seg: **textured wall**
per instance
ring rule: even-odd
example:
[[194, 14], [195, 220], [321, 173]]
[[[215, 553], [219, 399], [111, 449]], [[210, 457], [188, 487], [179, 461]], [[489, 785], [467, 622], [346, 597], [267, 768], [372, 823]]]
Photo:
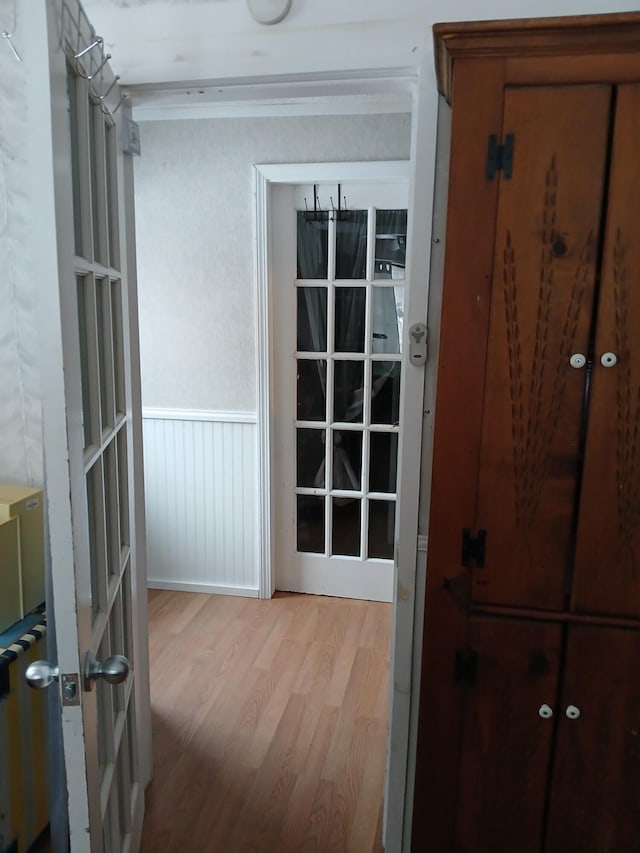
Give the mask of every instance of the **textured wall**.
[[[30, 274], [28, 241], [30, 216], [35, 206], [28, 201], [27, 116], [25, 82], [29, 64], [17, 62], [5, 40], [0, 39], [0, 347], [0, 481], [41, 485], [43, 476], [41, 418], [36, 318], [36, 285]], [[15, 42], [19, 47], [22, 21], [18, 18], [12, 22], [13, 10], [8, 4], [2, 4], [5, 15], [0, 27], [15, 33]]]
[[143, 405], [151, 407], [252, 412], [256, 407], [254, 319], [252, 165], [258, 163], [408, 159], [410, 148], [410, 116], [406, 115], [216, 119], [151, 122], [141, 123], [142, 157], [136, 161], [136, 209]]

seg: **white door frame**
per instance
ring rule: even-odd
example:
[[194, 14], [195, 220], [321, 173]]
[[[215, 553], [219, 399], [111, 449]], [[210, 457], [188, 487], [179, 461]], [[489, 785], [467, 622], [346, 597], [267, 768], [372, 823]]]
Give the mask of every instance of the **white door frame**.
[[[433, 173], [425, 175], [425, 161], [416, 155], [425, 138], [435, 133], [435, 124], [427, 122], [427, 112], [424, 108], [412, 131], [412, 160], [360, 163], [261, 164], [254, 167], [254, 241], [256, 312], [257, 435], [259, 578], [259, 597], [270, 598], [275, 590], [275, 574], [273, 567], [271, 464], [272, 460], [271, 422], [273, 344], [270, 282], [272, 277], [269, 216], [271, 187], [278, 184], [297, 184], [367, 182], [409, 179], [409, 228], [407, 252], [409, 290], [405, 307], [405, 336], [412, 323], [426, 320], [430, 235], [426, 233], [431, 212]], [[401, 391], [401, 420], [403, 427], [399, 450], [399, 489], [396, 520], [396, 543], [389, 723], [385, 800], [385, 850], [389, 853], [407, 849], [410, 842], [412, 791], [410, 756], [416, 752], [410, 729], [417, 710], [417, 693], [414, 682], [415, 657], [419, 638], [414, 631], [415, 607], [422, 604], [416, 597], [416, 569], [425, 556], [418, 553], [418, 500], [420, 485], [420, 451], [423, 427], [422, 404], [424, 389], [424, 369], [410, 366], [405, 345]], [[420, 407], [421, 416], [410, 421], [406, 416], [407, 402]], [[426, 184], [416, 195], [416, 177], [419, 171]]]
[[272, 487], [273, 449], [270, 426], [272, 417], [273, 389], [272, 365], [274, 356], [273, 347], [273, 316], [271, 295], [272, 273], [270, 214], [270, 192], [274, 185], [284, 185], [332, 183], [374, 183], [408, 181], [410, 176], [410, 160], [332, 163], [263, 164], [254, 166], [254, 262], [256, 306], [257, 439], [259, 598], [270, 598], [275, 590], [275, 577], [273, 553], [273, 519], [272, 515], [273, 493]]

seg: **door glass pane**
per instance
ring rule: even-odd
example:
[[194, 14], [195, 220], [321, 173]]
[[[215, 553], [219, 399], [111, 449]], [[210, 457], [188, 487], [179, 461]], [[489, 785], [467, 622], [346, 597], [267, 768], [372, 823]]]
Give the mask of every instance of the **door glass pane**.
[[132, 692], [129, 699], [127, 715], [128, 729], [131, 734], [129, 741], [129, 772], [132, 782], [139, 782], [139, 767], [137, 745], [135, 734], [137, 730], [135, 699], [135, 694]]
[[101, 115], [96, 114], [99, 108], [89, 103], [89, 135], [90, 157], [91, 195], [93, 242], [93, 259], [98, 261], [103, 259], [103, 248], [101, 244], [100, 213], [100, 196], [99, 187], [102, 165], [99, 154], [99, 145], [97, 137], [98, 129], [101, 125]]
[[120, 567], [120, 539], [118, 501], [118, 467], [115, 438], [114, 436], [105, 450], [104, 459], [104, 489], [106, 524], [106, 540], [107, 566], [109, 575], [119, 575]]
[[102, 430], [113, 423], [110, 413], [108, 379], [111, 373], [109, 364], [111, 352], [110, 341], [111, 322], [109, 317], [109, 327], [108, 338], [105, 332], [106, 315], [108, 307], [105, 303], [105, 279], [97, 279], [96, 284], [96, 314], [98, 349], [99, 381], [101, 420]]
[[120, 269], [120, 258], [118, 224], [117, 168], [117, 129], [111, 120], [105, 117], [105, 151], [107, 206], [107, 224], [109, 247], [109, 264], [116, 269]]
[[369, 500], [368, 546], [368, 558], [394, 559], [395, 501]]
[[332, 554], [346, 556], [360, 556], [360, 525], [361, 503], [360, 499], [340, 498], [332, 498], [333, 503], [332, 546]]
[[371, 422], [377, 424], [397, 424], [399, 420], [399, 410], [401, 366], [400, 362], [374, 361], [372, 365], [371, 412]]
[[112, 309], [112, 332], [114, 367], [115, 400], [116, 412], [121, 415], [126, 411], [124, 351], [124, 343], [122, 313], [122, 287], [120, 279], [111, 283], [112, 295], [111, 301]]
[[131, 573], [130, 562], [128, 561], [123, 573], [121, 586], [122, 594], [122, 608], [124, 636], [123, 638], [124, 642], [122, 653], [127, 657], [133, 671], [135, 664], [132, 629], [133, 631], [133, 613], [131, 601]]
[[334, 367], [335, 371], [334, 378], [334, 406], [333, 419], [337, 422], [363, 422], [363, 399], [364, 361], [335, 361]]
[[327, 289], [323, 287], [298, 287], [297, 292], [297, 350], [301, 352], [324, 352], [327, 348]]
[[396, 489], [397, 457], [398, 437], [397, 433], [387, 433], [371, 432], [370, 438], [369, 490], [373, 492], [384, 492], [395, 493]]
[[374, 273], [374, 279], [404, 279], [405, 273], [407, 222], [407, 211], [400, 209], [395, 210], [376, 210], [376, 227]]
[[102, 471], [102, 457], [98, 459], [86, 475], [90, 561], [91, 591], [92, 609], [94, 617], [100, 612], [105, 612], [107, 601], [107, 568], [106, 564], [104, 495]]
[[387, 353], [400, 354], [402, 350], [402, 335], [404, 308], [404, 286], [390, 287], [373, 286], [372, 291], [372, 333], [371, 352], [376, 353]]
[[335, 292], [335, 328], [334, 347], [336, 352], [364, 352], [366, 291], [365, 287], [336, 287]]
[[297, 550], [302, 552], [325, 553], [325, 498], [305, 495], [297, 495]]
[[83, 416], [84, 446], [91, 444], [92, 434], [92, 420], [91, 387], [89, 376], [90, 363], [87, 327], [87, 302], [85, 290], [86, 285], [84, 276], [76, 276], [78, 311], [78, 324], [79, 336]]
[[328, 275], [328, 212], [315, 213], [302, 211], [297, 211], [297, 279], [326, 279]]
[[116, 787], [119, 801], [119, 811], [121, 835], [121, 845], [119, 849], [123, 849], [127, 834], [131, 831], [131, 789], [132, 781], [130, 769], [130, 759], [129, 754], [131, 739], [131, 734], [127, 718], [123, 731], [117, 762], [117, 775], [118, 783]]
[[[98, 720], [97, 731], [99, 764], [103, 771], [114, 759], [114, 722], [112, 688], [104, 679], [99, 678], [94, 681], [96, 693]], [[96, 658], [100, 663], [105, 661], [111, 656], [109, 641], [109, 631], [108, 626], [96, 651]]]
[[70, 135], [71, 143], [72, 188], [73, 202], [74, 242], [76, 255], [82, 255], [82, 232], [80, 180], [80, 159], [78, 137], [78, 113], [77, 90], [77, 81], [71, 70], [68, 68], [67, 79], [67, 85], [69, 100]]
[[122, 551], [126, 550], [130, 544], [129, 533], [129, 495], [128, 472], [128, 461], [127, 438], [126, 428], [124, 427], [119, 430], [116, 438], [116, 442], [118, 466], [118, 507], [119, 511], [120, 549]]
[[335, 279], [364, 279], [366, 275], [367, 241], [367, 228], [368, 210], [356, 210], [341, 213], [336, 222], [336, 264]]
[[325, 429], [306, 429], [302, 428], [296, 430], [297, 486], [309, 488], [325, 488]]
[[326, 360], [297, 359], [297, 419], [304, 421], [326, 421], [326, 370], [327, 364]]
[[362, 443], [363, 435], [361, 431], [343, 430], [334, 430], [333, 435], [333, 489], [360, 491], [361, 487], [362, 461]]
[[[111, 655], [126, 655], [126, 642], [123, 621], [122, 587], [118, 591], [111, 610], [109, 621]], [[111, 691], [114, 713], [115, 716], [125, 709], [126, 701], [126, 681], [120, 684], [111, 685]]]

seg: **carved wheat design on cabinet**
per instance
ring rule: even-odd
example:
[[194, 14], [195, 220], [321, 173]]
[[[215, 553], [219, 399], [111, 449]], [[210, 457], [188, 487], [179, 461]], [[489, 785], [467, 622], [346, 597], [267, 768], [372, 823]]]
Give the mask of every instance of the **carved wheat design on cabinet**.
[[640, 518], [640, 488], [638, 462], [638, 452], [640, 421], [640, 385], [634, 390], [632, 380], [630, 347], [628, 338], [629, 324], [629, 278], [626, 265], [624, 239], [621, 231], [618, 227], [613, 252], [614, 297], [616, 346], [618, 361], [616, 369], [617, 388], [616, 470], [617, 482], [618, 528], [621, 543], [627, 552], [634, 579], [638, 575], [633, 545]]
[[535, 518], [547, 473], [553, 441], [561, 411], [569, 360], [577, 331], [580, 312], [588, 285], [593, 242], [593, 234], [589, 234], [575, 271], [558, 347], [552, 346], [550, 340], [552, 309], [556, 292], [554, 276], [553, 247], [557, 235], [556, 222], [558, 175], [556, 161], [554, 156], [546, 173], [541, 239], [534, 349], [529, 375], [524, 374], [519, 313], [519, 286], [516, 251], [510, 230], [506, 232], [503, 273], [506, 331], [509, 366], [509, 387], [511, 403], [516, 524], [526, 535]]

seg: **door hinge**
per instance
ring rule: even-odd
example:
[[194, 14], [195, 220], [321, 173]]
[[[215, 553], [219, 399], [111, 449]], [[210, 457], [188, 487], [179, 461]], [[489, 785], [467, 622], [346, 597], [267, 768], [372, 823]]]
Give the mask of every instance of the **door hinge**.
[[483, 568], [485, 559], [485, 547], [487, 534], [486, 530], [478, 530], [477, 537], [472, 539], [470, 528], [464, 528], [462, 531], [462, 542], [461, 565], [464, 567], [469, 567], [472, 560], [476, 568]]
[[463, 683], [474, 687], [476, 683], [478, 654], [470, 649], [456, 649], [455, 653], [454, 670], [454, 683], [459, 684]]
[[497, 135], [490, 135], [488, 139], [488, 150], [487, 157], [486, 176], [488, 180], [493, 180], [497, 171], [502, 170], [504, 178], [508, 180], [512, 178], [514, 149], [514, 134], [509, 134], [505, 136], [504, 144], [498, 145]]

